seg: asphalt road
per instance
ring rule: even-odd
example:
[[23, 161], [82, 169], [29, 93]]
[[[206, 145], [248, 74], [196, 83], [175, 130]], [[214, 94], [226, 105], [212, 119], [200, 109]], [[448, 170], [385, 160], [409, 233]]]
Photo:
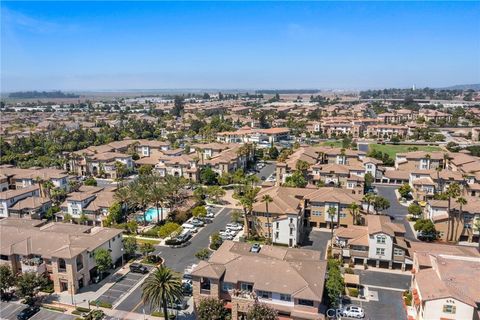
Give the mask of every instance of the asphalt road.
[[[378, 301], [371, 300], [367, 302], [363, 302], [355, 300], [348, 303], [358, 305], [364, 309], [365, 313], [365, 320], [374, 320], [397, 319], [406, 319], [407, 315], [405, 310], [403, 306], [402, 297], [402, 293], [397, 291], [393, 291], [380, 289], [371, 289], [375, 290], [378, 296]], [[351, 319], [349, 318], [341, 318], [344, 319]]]
[[[11, 320], [17, 320], [17, 316], [27, 305], [9, 302], [0, 302], [0, 319]], [[76, 316], [61, 313], [45, 309], [39, 309], [41, 310], [29, 319], [36, 320], [72, 320], [76, 319]]]
[[390, 207], [387, 211], [387, 214], [395, 219], [396, 222], [401, 222], [404, 224], [406, 232], [405, 237], [406, 238], [412, 241], [417, 241], [414, 233], [413, 232], [407, 219], [407, 213], [408, 215], [407, 207], [403, 206], [399, 203], [394, 191], [400, 186], [395, 186], [375, 184], [378, 190], [379, 195], [387, 199], [390, 203]]
[[259, 172], [255, 174], [260, 180], [262, 176], [266, 178], [265, 179], [269, 177], [275, 170], [275, 163], [273, 162], [265, 162], [265, 167], [262, 168]]
[[355, 269], [354, 272], [360, 276], [360, 283], [363, 285], [368, 286], [368, 285], [385, 287], [405, 290], [409, 289], [411, 281], [411, 275], [407, 274], [399, 274], [387, 272], [379, 271], [365, 270], [361, 270]]
[[[189, 246], [182, 248], [173, 248], [161, 246], [157, 246], [155, 253], [158, 254], [165, 259], [165, 265], [170, 268], [183, 274], [186, 267], [199, 262], [195, 255], [200, 249], [208, 247], [209, 243], [209, 238], [212, 233], [225, 228], [226, 224], [230, 223], [231, 219], [230, 215], [231, 209], [223, 208], [217, 215], [212, 223], [207, 225], [193, 237]], [[133, 291], [118, 305], [116, 309], [135, 312], [142, 313], [144, 307], [141, 301], [142, 290], [140, 285]], [[144, 308], [146, 314], [150, 314], [148, 306]]]
[[322, 259], [323, 257], [324, 259], [326, 252], [327, 244], [331, 237], [331, 233], [327, 231], [312, 230], [308, 234], [308, 238], [303, 241], [301, 249], [308, 249], [318, 251], [320, 251]]

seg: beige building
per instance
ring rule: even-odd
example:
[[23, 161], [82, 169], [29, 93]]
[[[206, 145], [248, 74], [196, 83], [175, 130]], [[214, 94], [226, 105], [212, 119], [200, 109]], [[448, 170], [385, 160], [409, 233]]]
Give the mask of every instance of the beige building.
[[208, 261], [201, 261], [192, 272], [194, 305], [196, 305], [205, 297], [212, 297], [223, 300], [227, 308], [231, 310], [232, 320], [242, 319], [251, 305], [257, 301], [268, 305], [276, 310], [282, 319], [324, 319], [324, 315], [320, 313], [322, 302], [326, 269], [326, 261], [322, 261], [318, 251], [287, 248], [275, 246], [262, 246], [258, 253], [251, 252], [251, 244], [225, 241], [219, 249], [212, 254]]
[[94, 258], [95, 249], [103, 248], [109, 251], [114, 263], [121, 263], [123, 244], [121, 230], [70, 224], [25, 219], [7, 218], [0, 221], [0, 263], [9, 265], [15, 273], [34, 272], [47, 275], [53, 282], [55, 292], [59, 293], [65, 291], [74, 294], [81, 288], [87, 286], [92, 283], [97, 274]]

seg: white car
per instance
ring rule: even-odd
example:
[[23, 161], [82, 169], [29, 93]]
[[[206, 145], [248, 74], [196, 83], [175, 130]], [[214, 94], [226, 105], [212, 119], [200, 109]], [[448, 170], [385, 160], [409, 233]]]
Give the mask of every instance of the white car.
[[354, 318], [364, 318], [365, 316], [364, 310], [360, 307], [356, 306], [346, 306], [342, 311], [342, 316]]
[[243, 229], [243, 226], [242, 226], [238, 224], [235, 224], [231, 223], [226, 225], [226, 229], [229, 230], [239, 231]]
[[228, 230], [229, 229], [225, 230], [220, 230], [219, 234], [221, 235], [225, 235], [234, 237], [236, 234], [236, 232], [232, 230]]

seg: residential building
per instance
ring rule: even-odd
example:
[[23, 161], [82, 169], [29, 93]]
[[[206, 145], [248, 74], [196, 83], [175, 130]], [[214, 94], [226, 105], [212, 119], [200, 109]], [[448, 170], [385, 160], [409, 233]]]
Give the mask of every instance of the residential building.
[[243, 319], [249, 308], [257, 301], [268, 305], [276, 310], [282, 319], [325, 319], [321, 312], [326, 269], [326, 261], [322, 261], [318, 251], [263, 245], [258, 253], [251, 252], [251, 244], [227, 241], [209, 257], [209, 261], [201, 261], [192, 272], [194, 305], [198, 305], [202, 298], [211, 297], [223, 300], [227, 308], [231, 310], [232, 320]]
[[341, 256], [343, 259], [358, 264], [369, 265], [379, 267], [396, 268], [406, 270], [412, 268], [413, 262], [409, 252], [410, 244], [404, 237], [405, 233], [405, 227], [401, 224], [391, 222], [389, 216], [381, 215], [367, 215], [366, 220], [367, 226], [361, 226], [358, 225], [340, 228], [335, 230], [334, 254]]
[[40, 190], [38, 186], [29, 186], [24, 188], [13, 190], [9, 190], [0, 192], [0, 217], [8, 217], [12, 214], [12, 208], [20, 201], [32, 197], [40, 197]]
[[108, 250], [114, 263], [121, 262], [123, 243], [121, 235], [122, 231], [118, 229], [104, 228], [44, 221], [12, 218], [0, 219], [0, 263], [10, 266], [14, 273], [34, 272], [47, 275], [53, 281], [54, 291], [58, 293], [66, 291], [73, 295], [80, 289], [89, 285], [95, 281], [97, 274], [94, 256], [95, 250], [102, 248]]

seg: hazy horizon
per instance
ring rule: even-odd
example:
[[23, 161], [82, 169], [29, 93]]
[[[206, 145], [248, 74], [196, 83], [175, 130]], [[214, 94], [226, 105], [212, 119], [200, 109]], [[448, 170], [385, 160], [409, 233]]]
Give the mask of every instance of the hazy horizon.
[[480, 2], [232, 2], [38, 2], [1, 2], [1, 92], [36, 90], [88, 91], [169, 90], [215, 90], [309, 89], [353, 91], [367, 89], [425, 87], [440, 88], [458, 85], [480, 83]]

